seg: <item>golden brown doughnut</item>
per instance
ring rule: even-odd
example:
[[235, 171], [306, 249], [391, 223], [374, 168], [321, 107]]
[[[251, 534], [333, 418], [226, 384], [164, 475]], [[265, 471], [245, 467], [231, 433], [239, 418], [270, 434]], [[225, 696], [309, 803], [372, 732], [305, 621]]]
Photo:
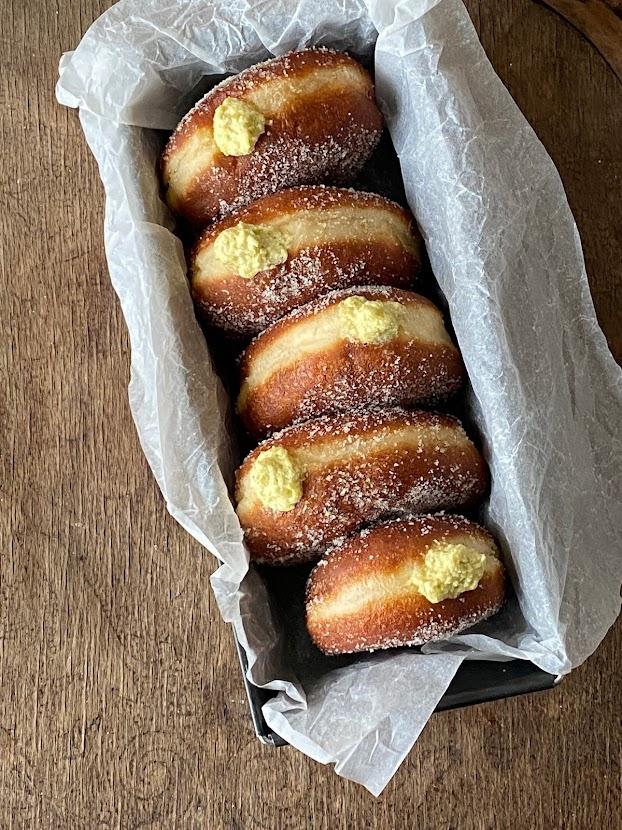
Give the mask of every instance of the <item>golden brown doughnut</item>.
[[325, 414], [349, 411], [367, 406], [408, 405], [436, 401], [459, 389], [464, 377], [464, 369], [460, 355], [445, 329], [441, 312], [428, 300], [414, 293], [387, 287], [366, 287], [334, 292], [291, 313], [260, 334], [248, 347], [241, 359], [241, 389], [238, 401], [238, 413], [252, 437], [262, 437], [291, 424]]
[[295, 185], [328, 181], [343, 183], [352, 179], [368, 159], [380, 138], [384, 121], [375, 101], [372, 79], [359, 63], [345, 53], [319, 48], [290, 53], [254, 66], [224, 81], [207, 93], [182, 120], [171, 136], [162, 157], [161, 172], [169, 207], [193, 224], [201, 226], [264, 195]]
[[493, 539], [485, 529], [461, 517], [436, 515], [394, 521], [366, 530], [345, 540], [333, 548], [313, 569], [307, 585], [306, 620], [309, 633], [318, 647], [327, 654], [339, 654], [421, 644], [457, 633], [496, 613], [503, 604], [505, 593], [505, 576], [498, 549]]
[[322, 554], [331, 543], [370, 522], [397, 514], [456, 508], [476, 503], [485, 491], [488, 478], [486, 464], [456, 418], [429, 412], [409, 412], [395, 408], [390, 410], [322, 417], [287, 429], [264, 442], [248, 456], [238, 471], [236, 493], [237, 511], [251, 555], [256, 561], [275, 564], [293, 563], [311, 560]]
[[407, 287], [422, 269], [423, 244], [410, 214], [395, 203], [374, 194], [333, 187], [314, 186], [288, 189], [263, 198], [225, 218], [208, 229], [199, 240], [191, 256], [191, 282], [193, 297], [200, 313], [212, 326], [242, 334], [256, 334], [288, 312], [332, 290], [358, 285], [389, 285]]

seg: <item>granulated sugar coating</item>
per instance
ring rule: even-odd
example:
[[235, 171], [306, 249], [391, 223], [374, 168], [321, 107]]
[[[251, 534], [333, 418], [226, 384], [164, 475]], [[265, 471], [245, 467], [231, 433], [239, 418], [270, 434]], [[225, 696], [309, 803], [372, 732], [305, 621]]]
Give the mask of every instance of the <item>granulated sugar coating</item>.
[[[382, 117], [375, 102], [371, 78], [357, 62], [343, 52], [309, 49], [273, 59], [227, 79], [207, 93], [181, 121], [169, 140], [162, 157], [162, 170], [169, 205], [195, 225], [202, 226], [262, 196], [297, 184], [327, 182], [338, 183], [353, 180], [373, 151], [382, 133]], [[249, 154], [233, 157], [221, 153], [213, 138], [213, 114], [228, 97], [243, 100], [265, 117], [265, 129]]]
[[[468, 441], [466, 432], [458, 419], [447, 414], [419, 411], [408, 411], [398, 406], [388, 409], [364, 409], [339, 417], [322, 416], [308, 423], [283, 430], [260, 444], [258, 449], [281, 439], [286, 439], [288, 444], [296, 445], [326, 437], [340, 438], [347, 443], [355, 442], [361, 434], [379, 434], [383, 429], [388, 430], [396, 426], [424, 426], [431, 435], [439, 435], [443, 428], [449, 426], [455, 434]], [[436, 446], [436, 450], [443, 449]]]
[[[392, 300], [401, 295], [406, 298], [413, 295], [395, 291], [394, 287], [382, 285], [366, 285], [358, 283], [356, 286], [330, 291], [312, 302], [290, 312], [281, 319], [278, 323], [285, 325], [290, 322], [296, 322], [310, 315], [317, 315], [328, 307], [348, 297], [363, 294], [374, 299]], [[253, 339], [249, 347], [261, 341], [264, 332]], [[421, 298], [424, 303], [428, 301]]]
[[[445, 331], [441, 313], [426, 299], [410, 292], [384, 286], [365, 286], [333, 292], [287, 315], [252, 341], [241, 359], [242, 388], [239, 412], [251, 435], [260, 437], [290, 424], [302, 422], [327, 413], [347, 412], [360, 407], [374, 407], [430, 405], [447, 397], [461, 386], [464, 376], [464, 368], [458, 351]], [[381, 343], [352, 340], [340, 324], [338, 305], [354, 295], [373, 302], [386, 302], [399, 309], [399, 324], [394, 335]]]
[[[420, 646], [426, 643], [438, 641], [454, 634], [458, 634], [497, 613], [503, 605], [505, 599], [501, 598], [494, 603], [473, 608], [461, 615], [450, 618], [444, 617], [441, 613], [430, 617], [424, 622], [418, 623], [415, 633], [399, 635], [392, 638], [384, 638], [380, 644], [378, 638], [371, 634], [363, 634], [349, 642], [347, 647], [322, 648], [323, 652], [328, 655], [348, 654], [363, 652], [373, 652], [392, 648]], [[333, 626], [327, 622], [320, 622], [316, 631], [317, 640], [327, 640], [333, 633]]]
[[[487, 481], [485, 463], [457, 420], [445, 415], [392, 409], [383, 411], [369, 411], [346, 416], [323, 417], [283, 431], [261, 444], [246, 460], [238, 472], [238, 514], [245, 531], [248, 545], [255, 558], [265, 562], [303, 561], [316, 558], [333, 542], [370, 522], [394, 516], [473, 504], [483, 495]], [[304, 472], [302, 497], [292, 510], [281, 514], [264, 508], [249, 489], [245, 476], [261, 451], [274, 446], [283, 446]]]
[[[253, 155], [253, 174], [244, 178], [240, 183], [236, 194], [232, 199], [219, 199], [219, 215], [225, 216], [259, 198], [283, 189], [295, 186], [301, 182], [312, 184], [330, 182], [337, 185], [351, 181], [357, 174], [371, 155], [380, 138], [378, 131], [361, 128], [353, 131], [347, 121], [336, 134], [326, 136], [322, 142], [311, 145], [303, 139], [290, 137], [284, 138], [274, 137], [269, 144], [260, 147]], [[213, 177], [215, 187], [228, 182], [231, 173], [223, 168], [214, 168]]]
[[285, 265], [272, 268], [263, 280], [255, 280], [254, 303], [241, 303], [237, 287], [229, 290], [221, 288], [216, 303], [207, 301], [195, 291], [194, 296], [201, 312], [210, 324], [224, 330], [253, 335], [261, 331], [287, 313], [316, 297], [332, 290], [366, 284], [375, 281], [406, 287], [414, 277], [412, 273], [406, 276], [386, 268], [370, 273], [369, 260], [364, 247], [345, 244], [337, 250], [329, 244], [306, 247], [289, 258]]
[[[306, 604], [307, 626], [313, 640], [327, 654], [347, 653], [403, 646], [419, 645], [457, 633], [496, 613], [503, 603], [505, 595], [505, 578], [499, 552], [490, 534], [482, 527], [462, 517], [434, 514], [384, 522], [334, 544], [312, 572], [307, 583]], [[431, 602], [419, 592], [416, 576], [431, 547], [465, 545], [485, 556], [485, 569], [477, 584], [454, 597]]]
[[[411, 215], [397, 204], [376, 194], [320, 185], [284, 189], [264, 197], [236, 211], [208, 228], [198, 241], [191, 255], [192, 292], [200, 312], [212, 326], [242, 334], [256, 334], [289, 312], [333, 290], [364, 285], [386, 285], [407, 288], [416, 280], [422, 271], [424, 258], [423, 244]], [[214, 253], [214, 246], [221, 233], [240, 223], [269, 227], [282, 235], [288, 254], [286, 261], [257, 272], [251, 279], [245, 279], [220, 263]]]

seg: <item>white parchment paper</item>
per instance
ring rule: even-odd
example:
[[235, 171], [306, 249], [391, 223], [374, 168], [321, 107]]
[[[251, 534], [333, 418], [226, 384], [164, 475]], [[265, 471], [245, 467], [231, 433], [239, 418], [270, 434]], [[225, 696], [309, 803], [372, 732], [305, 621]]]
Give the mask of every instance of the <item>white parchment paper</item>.
[[[99, 164], [106, 195], [105, 243], [112, 281], [122, 303], [132, 345], [130, 401], [141, 443], [172, 515], [223, 563], [212, 579], [219, 606], [247, 652], [251, 681], [280, 691], [263, 709], [269, 725], [296, 747], [378, 794], [404, 759], [464, 658], [522, 657], [555, 674], [564, 674], [589, 656], [619, 613], [622, 575], [622, 379], [595, 319], [576, 228], [554, 165], [489, 64], [461, 0], [215, 0], [121, 0], [92, 26], [75, 51], [62, 57], [57, 94], [60, 102], [78, 108], [87, 140]], [[227, 491], [236, 457], [227, 426], [227, 402], [191, 307], [183, 252], [168, 211], [160, 200], [155, 167], [163, 136], [218, 75], [240, 70], [266, 57], [308, 45], [330, 45], [363, 57], [374, 54], [377, 93], [401, 163], [408, 200], [424, 233], [434, 272], [445, 295], [473, 388], [470, 401], [494, 481], [486, 518], [506, 548], [518, 600], [491, 622], [419, 653], [408, 651], [371, 655], [362, 662], [299, 681], [283, 662], [280, 630], [272, 618], [264, 585], [248, 564], [241, 531]]]

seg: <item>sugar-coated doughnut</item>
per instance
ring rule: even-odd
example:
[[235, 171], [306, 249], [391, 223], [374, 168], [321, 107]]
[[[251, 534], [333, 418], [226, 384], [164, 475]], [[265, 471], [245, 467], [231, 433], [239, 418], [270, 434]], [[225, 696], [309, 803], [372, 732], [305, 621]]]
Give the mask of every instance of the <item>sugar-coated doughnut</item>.
[[316, 565], [308, 580], [306, 604], [306, 622], [311, 638], [322, 651], [329, 655], [422, 644], [457, 633], [496, 613], [502, 605], [505, 597], [505, 577], [499, 551], [493, 539], [485, 529], [461, 517], [436, 515], [394, 521], [365, 530], [339, 543]]
[[194, 225], [201, 226], [257, 198], [290, 186], [327, 181], [343, 183], [352, 179], [368, 159], [380, 138], [384, 121], [375, 101], [372, 79], [360, 64], [345, 53], [319, 48], [290, 53], [254, 66], [227, 79], [207, 93], [182, 120], [171, 136], [162, 157], [161, 172], [169, 207]]
[[396, 408], [389, 410], [321, 417], [287, 429], [264, 442], [248, 456], [238, 471], [236, 491], [237, 511], [251, 555], [258, 562], [285, 564], [312, 560], [322, 554], [331, 543], [370, 522], [393, 515], [456, 508], [476, 503], [485, 491], [488, 477], [486, 463], [457, 420], [450, 416], [427, 412], [409, 412]]
[[386, 287], [365, 287], [333, 292], [293, 312], [271, 326], [250, 344], [241, 359], [241, 389], [238, 401], [238, 413], [252, 437], [262, 437], [291, 424], [325, 414], [351, 411], [366, 406], [409, 405], [436, 401], [457, 390], [464, 379], [464, 367], [459, 353], [446, 331], [441, 312], [428, 300], [412, 292]]
[[331, 290], [358, 285], [387, 285], [407, 287], [420, 272], [424, 253], [423, 243], [410, 214], [395, 203], [375, 194], [334, 187], [307, 186], [282, 191], [260, 199], [211, 226], [199, 240], [191, 256], [191, 285], [194, 300], [200, 313], [212, 326], [242, 334], [255, 334], [288, 312]]

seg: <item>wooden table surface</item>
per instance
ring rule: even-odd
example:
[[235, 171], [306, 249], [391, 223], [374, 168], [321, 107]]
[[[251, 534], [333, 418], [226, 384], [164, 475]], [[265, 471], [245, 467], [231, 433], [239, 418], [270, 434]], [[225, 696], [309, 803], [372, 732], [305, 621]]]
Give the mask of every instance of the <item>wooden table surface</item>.
[[[616, 626], [594, 656], [552, 692], [436, 715], [393, 780], [378, 800], [292, 749], [265, 749], [253, 735], [230, 630], [220, 621], [209, 588], [212, 559], [169, 517], [138, 443], [126, 399], [130, 352], [122, 315], [108, 279], [102, 240], [102, 189], [75, 112], [57, 106], [53, 94], [59, 55], [75, 46], [86, 27], [111, 4], [106, 0], [0, 0], [1, 44], [0, 242], [2, 277], [2, 477], [0, 535], [0, 830], [21, 828], [157, 830], [349, 829], [558, 830], [622, 827], [620, 654], [622, 627]], [[615, 356], [622, 360], [622, 152], [622, 84], [592, 46], [552, 11], [529, 0], [471, 0], [467, 4], [491, 61], [557, 163], [581, 232], [597, 313]]]

